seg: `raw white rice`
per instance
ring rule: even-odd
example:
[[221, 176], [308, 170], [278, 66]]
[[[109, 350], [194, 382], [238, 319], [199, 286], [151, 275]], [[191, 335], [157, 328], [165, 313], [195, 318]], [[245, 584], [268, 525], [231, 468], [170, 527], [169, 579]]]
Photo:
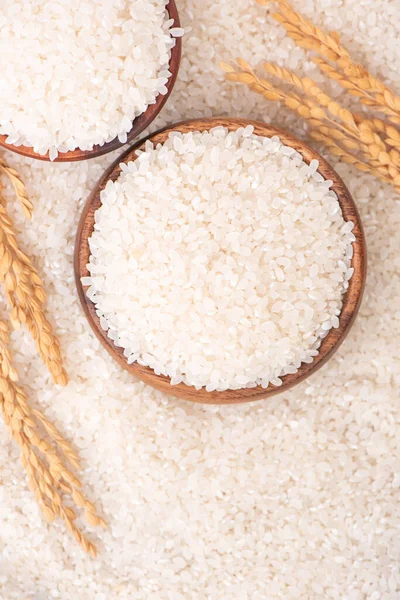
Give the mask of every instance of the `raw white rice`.
[[48, 0], [2, 0], [0, 8], [0, 66], [1, 74], [0, 97], [0, 134], [7, 135], [8, 144], [32, 146], [34, 151], [42, 155], [49, 151], [52, 161], [59, 153], [75, 149], [90, 150], [96, 143], [101, 145], [118, 137], [121, 142], [125, 142], [133, 120], [155, 102], [158, 95], [167, 93], [166, 84], [170, 76], [169, 63], [171, 49], [175, 43], [174, 36], [182, 36], [183, 30], [174, 26], [165, 9], [168, 0]]
[[254, 135], [252, 125], [232, 132], [220, 126], [204, 133], [171, 134], [165, 144], [155, 147], [149, 141], [134, 162], [122, 165], [123, 172], [116, 182], [109, 181], [101, 196], [102, 205], [95, 214], [95, 229], [89, 241], [91, 252], [89, 269], [91, 277], [83, 278], [88, 297], [95, 303], [102, 327], [117, 346], [123, 347], [128, 362], [150, 366], [156, 373], [169, 376], [173, 385], [182, 382], [209, 391], [281, 384], [283, 375], [296, 372], [302, 363], [310, 363], [317, 354], [322, 339], [332, 327], [338, 327], [343, 295], [353, 272], [348, 254], [354, 238], [352, 222], [344, 222], [337, 195], [329, 189], [332, 182], [321, 179], [316, 159], [307, 165], [297, 151], [283, 145], [277, 137], [269, 138]]
[[[26, 180], [35, 209], [32, 223], [27, 223], [9, 188], [8, 205], [20, 233], [19, 240], [44, 278], [49, 300], [47, 312], [59, 335], [70, 382], [66, 388], [55, 389], [29, 335], [22, 329], [12, 334], [12, 348], [25, 390], [35, 406], [41, 407], [78, 450], [83, 460], [82, 485], [109, 525], [107, 529], [88, 533], [100, 549], [96, 560], [86, 557], [62, 523], [46, 523], [27, 484], [17, 448], [0, 418], [0, 600], [399, 600], [400, 594], [400, 406], [399, 399], [400, 381], [400, 198], [389, 185], [325, 153], [349, 187], [361, 214], [368, 244], [368, 275], [363, 303], [352, 332], [326, 366], [303, 383], [271, 400], [232, 406], [199, 405], [168, 397], [137, 380], [114, 362], [92, 333], [78, 300], [73, 275], [73, 251], [77, 225], [85, 200], [113, 158], [108, 156], [76, 164], [45, 164], [8, 153], [4, 157]], [[305, 139], [302, 120], [241, 86], [225, 84], [217, 62], [241, 55], [253, 65], [269, 59], [313, 77], [328, 91], [331, 86], [309, 59], [309, 53], [297, 48], [280, 27], [255, 0], [178, 0], [178, 6], [186, 36], [180, 73], [174, 92], [153, 127], [158, 128], [181, 119], [227, 114], [269, 121]], [[398, 58], [400, 10], [399, 0], [294, 0], [294, 4], [318, 26], [339, 31], [342, 45], [399, 93], [400, 73]], [[345, 102], [346, 93], [335, 85], [333, 93]]]

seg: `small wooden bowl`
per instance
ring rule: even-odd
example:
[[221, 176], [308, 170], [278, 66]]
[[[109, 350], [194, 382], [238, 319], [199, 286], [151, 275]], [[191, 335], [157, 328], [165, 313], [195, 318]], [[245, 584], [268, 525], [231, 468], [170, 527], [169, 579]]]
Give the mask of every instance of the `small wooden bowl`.
[[[117, 137], [113, 140], [102, 145], [95, 145], [92, 150], [86, 150], [77, 149], [60, 154], [53, 162], [69, 162], [80, 161], [101, 156], [113, 151], [131, 141], [141, 134], [143, 130], [149, 126], [159, 113], [168, 99], [176, 81], [179, 69], [181, 57], [182, 42], [180, 37], [178, 37], [174, 46], [171, 51], [171, 56], [169, 64], [169, 68], [171, 75], [166, 84], [168, 92], [164, 95], [158, 94], [155, 103], [148, 106], [145, 112], [135, 118], [132, 124], [132, 128], [128, 133], [128, 137], [127, 142], [121, 143]], [[27, 157], [44, 161], [50, 161], [49, 154], [41, 155], [35, 152], [32, 147], [24, 146], [17, 146], [5, 143], [8, 136], [4, 135], [0, 135], [0, 146], [6, 149]], [[174, 27], [180, 27], [180, 23], [178, 11], [174, 0], [169, 0], [166, 9], [169, 14], [169, 18], [174, 19]]]
[[[291, 135], [264, 123], [234, 118], [212, 118], [181, 122], [171, 127], [163, 129], [143, 140], [127, 151], [110, 167], [100, 180], [89, 198], [83, 211], [77, 234], [75, 249], [75, 273], [77, 289], [84, 311], [93, 330], [104, 347], [122, 367], [148, 384], [168, 394], [195, 402], [215, 404], [241, 403], [269, 397], [287, 390], [313, 373], [323, 365], [339, 347], [349, 331], [358, 311], [362, 297], [366, 274], [366, 249], [361, 221], [353, 199], [339, 176], [327, 162], [315, 151]], [[300, 153], [308, 164], [313, 158], [319, 161], [319, 171], [324, 178], [333, 181], [332, 190], [336, 192], [342, 209], [344, 219], [354, 222], [353, 232], [356, 238], [352, 263], [354, 270], [348, 290], [344, 296], [339, 328], [330, 330], [328, 334], [322, 341], [318, 354], [311, 364], [302, 364], [297, 373], [287, 375], [282, 377], [283, 384], [278, 387], [271, 385], [266, 389], [259, 387], [234, 390], [208, 392], [204, 389], [198, 390], [183, 383], [172, 386], [168, 377], [156, 375], [152, 369], [136, 364], [128, 365], [122, 349], [115, 346], [113, 342], [102, 329], [94, 305], [86, 296], [86, 287], [82, 286], [81, 278], [89, 275], [87, 267], [90, 254], [88, 240], [93, 232], [95, 211], [101, 206], [100, 195], [108, 180], [116, 181], [120, 174], [120, 163], [136, 160], [135, 152], [149, 139], [155, 144], [164, 143], [171, 131], [187, 132], [207, 130], [216, 126], [223, 126], [233, 130], [246, 125], [253, 125], [255, 134], [269, 137], [278, 135], [284, 144], [293, 147]]]

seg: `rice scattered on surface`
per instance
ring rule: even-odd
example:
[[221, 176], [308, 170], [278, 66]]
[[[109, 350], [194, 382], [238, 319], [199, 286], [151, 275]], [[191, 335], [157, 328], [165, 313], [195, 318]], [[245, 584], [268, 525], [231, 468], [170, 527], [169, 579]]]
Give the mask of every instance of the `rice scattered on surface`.
[[[14, 213], [25, 244], [45, 279], [52, 322], [57, 323], [71, 381], [66, 390], [53, 387], [29, 337], [22, 331], [12, 335], [22, 377], [33, 402], [40, 404], [78, 447], [86, 467], [82, 478], [91, 499], [97, 501], [110, 525], [101, 535], [101, 555], [94, 561], [84, 555], [62, 525], [46, 525], [26, 484], [17, 451], [0, 420], [0, 600], [282, 600], [399, 600], [400, 462], [400, 356], [400, 304], [399, 259], [400, 200], [391, 187], [332, 159], [355, 198], [363, 219], [368, 246], [368, 279], [361, 311], [347, 340], [324, 368], [298, 387], [266, 402], [221, 407], [196, 405], [168, 398], [137, 381], [118, 367], [94, 337], [77, 301], [73, 275], [73, 247], [78, 219], [88, 193], [116, 154], [82, 164], [40, 164], [8, 153], [5, 158], [25, 176], [35, 208], [34, 221], [28, 226], [17, 205]], [[304, 138], [301, 121], [239, 86], [224, 84], [216, 62], [240, 54], [250, 61], [275, 60], [317, 77], [312, 65], [254, 1], [179, 0], [183, 28], [193, 27], [186, 40], [179, 81], [156, 127], [182, 119], [221, 113], [270, 120]], [[302, 0], [300, 9], [318, 24], [340, 31], [342, 43], [399, 91], [400, 87], [398, 60], [400, 5], [390, 0], [328, 2], [320, 0]]]
[[89, 150], [96, 144], [102, 145], [118, 137], [121, 142], [125, 142], [133, 120], [155, 102], [158, 95], [167, 93], [166, 84], [170, 76], [169, 63], [171, 49], [175, 43], [173, 35], [180, 36], [183, 30], [175, 28], [165, 9], [167, 0], [35, 0], [3, 0], [0, 9], [0, 68], [2, 75], [0, 90], [0, 134], [7, 135], [8, 144], [32, 146], [37, 153], [44, 154], [50, 150], [50, 159], [55, 159], [58, 153], [76, 149]]
[[122, 347], [128, 362], [149, 366], [158, 374], [169, 376], [172, 384], [182, 383], [209, 391], [281, 384], [283, 375], [296, 372], [302, 363], [311, 363], [323, 339], [332, 327], [338, 327], [343, 295], [354, 270], [351, 266], [354, 223], [344, 221], [337, 196], [318, 172], [318, 161], [314, 160], [308, 165], [294, 149], [282, 144], [278, 137], [259, 137], [250, 125], [233, 132], [219, 126], [202, 133], [172, 133], [165, 143], [156, 147], [148, 140], [135, 160], [121, 166], [123, 171], [117, 181], [109, 181], [101, 194], [102, 206], [96, 211], [94, 232], [89, 240], [90, 252], [89, 276], [82, 279], [88, 297], [95, 303], [101, 326], [117, 346]]

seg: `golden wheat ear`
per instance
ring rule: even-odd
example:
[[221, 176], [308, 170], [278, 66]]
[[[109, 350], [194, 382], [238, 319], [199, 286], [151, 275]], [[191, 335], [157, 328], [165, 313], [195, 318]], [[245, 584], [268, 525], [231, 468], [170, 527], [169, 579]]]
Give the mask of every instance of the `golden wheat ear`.
[[[58, 340], [54, 333], [51, 325], [46, 316], [44, 308], [46, 297], [41, 279], [31, 260], [19, 247], [13, 221], [7, 213], [4, 196], [0, 193], [0, 279], [3, 283], [6, 297], [11, 311], [10, 317], [12, 326], [16, 329], [25, 324], [35, 341], [41, 357], [51, 374], [55, 383], [65, 386], [68, 380], [63, 364]], [[7, 174], [13, 184], [14, 188], [27, 216], [32, 214], [33, 205], [27, 198], [25, 186], [14, 170], [7, 166], [2, 159], [0, 165], [1, 172]]]
[[0, 407], [5, 423], [21, 452], [21, 461], [27, 473], [29, 485], [46, 519], [51, 522], [57, 517], [63, 520], [67, 528], [81, 545], [84, 550], [94, 556], [96, 555], [96, 548], [85, 536], [74, 522], [77, 516], [76, 511], [65, 503], [69, 496], [77, 508], [82, 509], [88, 523], [92, 526], [105, 526], [105, 521], [98, 515], [94, 506], [81, 491], [81, 482], [67, 465], [67, 461], [74, 467], [79, 466], [79, 458], [69, 443], [52, 423], [39, 411], [32, 408], [24, 391], [18, 384], [16, 371], [11, 367], [12, 357], [8, 346], [9, 338], [7, 325], [0, 320]]

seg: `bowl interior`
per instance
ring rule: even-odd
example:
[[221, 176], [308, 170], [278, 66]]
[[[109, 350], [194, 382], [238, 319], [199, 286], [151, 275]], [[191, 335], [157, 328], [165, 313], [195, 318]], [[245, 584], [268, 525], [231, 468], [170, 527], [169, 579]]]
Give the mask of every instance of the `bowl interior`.
[[[164, 95], [158, 94], [155, 103], [148, 106], [145, 112], [135, 118], [132, 124], [132, 128], [129, 132], [127, 142], [123, 143], [119, 141], [118, 137], [111, 141], [102, 145], [95, 145], [92, 150], [85, 150], [77, 149], [63, 153], [60, 153], [54, 162], [71, 162], [85, 160], [103, 155], [113, 151], [132, 141], [145, 129], [149, 126], [159, 113], [168, 99], [171, 93], [177, 78], [180, 64], [182, 44], [182, 39], [178, 37], [174, 46], [171, 51], [171, 56], [169, 66], [171, 75], [166, 85], [168, 92]], [[31, 147], [21, 145], [17, 146], [5, 143], [8, 136], [4, 135], [0, 135], [0, 146], [24, 156], [44, 161], [50, 161], [48, 153], [44, 155], [37, 154]], [[169, 14], [169, 18], [174, 19], [174, 27], [180, 27], [180, 22], [175, 0], [169, 0], [166, 9]]]
[[[366, 253], [364, 236], [361, 221], [354, 201], [340, 178], [332, 168], [318, 153], [290, 134], [266, 124], [248, 120], [229, 118], [215, 118], [186, 121], [164, 129], [141, 141], [122, 155], [106, 172], [95, 187], [84, 208], [77, 234], [75, 250], [75, 278], [79, 297], [91, 327], [103, 345], [121, 366], [150, 385], [168, 394], [196, 402], [221, 404], [246, 402], [268, 397], [286, 390], [300, 382], [323, 365], [340, 345], [347, 334], [354, 320], [361, 302], [366, 272]], [[322, 341], [318, 354], [311, 364], [302, 364], [297, 372], [282, 377], [283, 384], [278, 387], [271, 385], [265, 389], [260, 386], [245, 389], [208, 392], [204, 389], [198, 390], [183, 383], [172, 386], [168, 377], [156, 375], [152, 369], [136, 364], [128, 365], [122, 349], [116, 346], [101, 327], [94, 305], [86, 296], [87, 287], [82, 286], [81, 278], [89, 275], [87, 267], [90, 255], [88, 240], [93, 232], [94, 214], [101, 204], [100, 195], [108, 180], [115, 180], [119, 177], [121, 170], [118, 164], [136, 159], [135, 152], [149, 139], [155, 144], [164, 142], [172, 131], [188, 132], [193, 131], [204, 131], [216, 126], [223, 126], [233, 130], [246, 125], [254, 125], [254, 134], [270, 137], [278, 135], [283, 143], [296, 149], [308, 164], [313, 158], [319, 161], [318, 171], [325, 178], [333, 181], [332, 189], [337, 194], [345, 220], [351, 220], [354, 224], [353, 232], [357, 240], [353, 244], [354, 252], [352, 263], [354, 270], [348, 289], [344, 296], [339, 328], [331, 330]]]

